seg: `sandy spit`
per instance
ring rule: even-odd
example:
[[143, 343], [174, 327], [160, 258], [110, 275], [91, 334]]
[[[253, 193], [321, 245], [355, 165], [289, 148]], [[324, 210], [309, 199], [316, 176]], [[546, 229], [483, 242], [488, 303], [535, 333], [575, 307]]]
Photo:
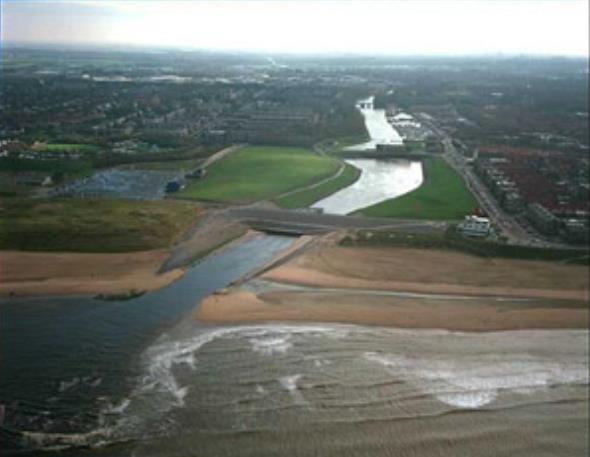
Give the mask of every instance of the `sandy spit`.
[[[341, 248], [327, 240], [323, 243], [311, 244], [306, 250], [260, 275], [271, 286], [256, 294], [247, 284], [222, 291], [204, 300], [196, 310], [193, 316], [201, 322], [220, 323], [291, 321], [335, 322], [408, 328], [436, 328], [460, 331], [484, 331], [529, 329], [588, 328], [589, 320], [588, 291], [588, 267], [554, 263], [503, 259], [485, 259], [454, 252], [398, 248]], [[306, 287], [298, 290], [282, 287], [286, 284]]]
[[64, 253], [4, 251], [0, 252], [0, 296], [17, 295], [60, 295], [109, 294], [126, 293], [133, 289], [140, 291], [154, 290], [167, 285], [181, 277], [183, 273], [182, 269], [173, 270], [163, 274], [158, 274], [159, 267], [168, 256], [168, 250], [155, 250], [131, 253]]
[[589, 308], [580, 302], [550, 304], [497, 301], [486, 297], [469, 300], [442, 300], [385, 296], [373, 296], [360, 293], [348, 292], [327, 294], [320, 291], [307, 292], [283, 291], [273, 291], [257, 295], [250, 291], [238, 289], [213, 295], [205, 299], [195, 311], [194, 318], [202, 322], [211, 324], [278, 321], [321, 322], [333, 322], [406, 328], [432, 328], [456, 331], [493, 331], [527, 329], [547, 329], [588, 328]]
[[373, 280], [340, 276], [324, 272], [302, 268], [295, 265], [285, 265], [266, 273], [261, 277], [272, 281], [300, 285], [320, 287], [400, 291], [417, 293], [486, 296], [524, 297], [581, 300], [588, 300], [588, 290], [574, 290], [552, 289], [510, 287], [502, 286], [472, 286], [468, 285], [427, 282], [395, 281]]

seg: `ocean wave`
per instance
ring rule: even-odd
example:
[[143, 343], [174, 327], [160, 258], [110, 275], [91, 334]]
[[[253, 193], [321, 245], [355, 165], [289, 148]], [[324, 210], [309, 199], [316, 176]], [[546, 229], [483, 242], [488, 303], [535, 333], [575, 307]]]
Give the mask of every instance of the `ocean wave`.
[[295, 374], [293, 375], [283, 376], [278, 379], [279, 383], [291, 394], [296, 404], [301, 404], [305, 403], [305, 399], [301, 393], [298, 389], [298, 385], [297, 384], [303, 376], [300, 374]]
[[399, 379], [409, 380], [422, 390], [434, 396], [441, 402], [460, 408], [476, 408], [489, 404], [495, 400], [499, 391], [510, 391], [523, 394], [553, 385], [583, 383], [588, 383], [588, 363], [556, 362], [533, 356], [521, 355], [517, 357], [481, 355], [474, 357], [443, 359], [407, 357], [402, 355], [368, 352], [363, 355], [365, 359], [383, 366]]
[[292, 344], [289, 340], [289, 335], [285, 336], [281, 336], [266, 338], [252, 338], [249, 340], [253, 351], [263, 355], [284, 354], [290, 349], [292, 348]]

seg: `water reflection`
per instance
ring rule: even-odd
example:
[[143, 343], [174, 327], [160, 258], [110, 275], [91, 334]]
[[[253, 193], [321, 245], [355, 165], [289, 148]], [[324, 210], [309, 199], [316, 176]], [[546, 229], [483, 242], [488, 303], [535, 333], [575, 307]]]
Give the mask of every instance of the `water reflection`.
[[403, 195], [419, 187], [423, 181], [423, 174], [421, 162], [398, 159], [394, 160], [360, 159], [351, 159], [346, 162], [362, 170], [360, 178], [354, 184], [335, 193], [315, 203], [312, 208], [321, 208], [324, 212], [334, 214], [347, 214], [374, 204]]

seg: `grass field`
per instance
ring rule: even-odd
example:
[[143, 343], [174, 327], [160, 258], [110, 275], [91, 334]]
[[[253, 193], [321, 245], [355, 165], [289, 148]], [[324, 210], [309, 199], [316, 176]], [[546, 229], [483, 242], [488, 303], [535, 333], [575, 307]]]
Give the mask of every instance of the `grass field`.
[[339, 162], [332, 158], [320, 156], [307, 149], [286, 147], [252, 146], [243, 149], [213, 164], [208, 169], [207, 178], [192, 183], [178, 196], [215, 201], [247, 203], [271, 198], [285, 192], [314, 183], [336, 173], [340, 166]]
[[38, 200], [15, 198], [5, 198], [2, 202], [0, 225], [0, 249], [9, 250], [97, 252], [121, 252], [147, 250], [167, 247], [184, 235], [198, 217], [198, 208], [190, 202], [172, 201], [141, 201], [69, 199]]
[[352, 184], [360, 177], [360, 170], [347, 163], [344, 170], [340, 176], [321, 185], [315, 188], [303, 190], [275, 200], [278, 205], [287, 209], [307, 207], [320, 200], [334, 193], [339, 190]]
[[53, 143], [49, 144], [46, 144], [36, 150], [41, 152], [45, 151], [50, 152], [96, 152], [100, 150], [100, 146], [90, 144], [58, 143]]
[[425, 176], [425, 180], [421, 187], [405, 195], [363, 209], [358, 212], [364, 216], [384, 217], [394, 217], [414, 219], [459, 220], [478, 207], [478, 203], [461, 178], [442, 158], [426, 158], [423, 162]]
[[0, 158], [0, 171], [5, 172], [25, 172], [30, 171], [45, 172], [49, 174], [59, 172], [65, 173], [70, 177], [80, 177], [89, 175], [92, 171], [92, 162], [85, 160], [75, 160], [61, 159], [47, 160], [35, 159], [31, 160], [27, 159], [15, 158], [5, 157], [7, 158]]

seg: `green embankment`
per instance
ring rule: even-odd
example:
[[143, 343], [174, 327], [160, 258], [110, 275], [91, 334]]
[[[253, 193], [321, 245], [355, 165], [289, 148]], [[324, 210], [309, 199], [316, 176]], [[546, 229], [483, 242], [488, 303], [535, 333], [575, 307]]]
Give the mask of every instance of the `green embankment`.
[[14, 198], [5, 198], [2, 203], [0, 223], [0, 249], [9, 250], [97, 252], [121, 252], [145, 250], [168, 247], [183, 236], [198, 217], [198, 208], [192, 202], [172, 201], [136, 201], [89, 199], [59, 199], [45, 200]]
[[336, 173], [340, 167], [340, 163], [332, 158], [320, 156], [307, 149], [287, 147], [254, 146], [243, 149], [209, 166], [206, 178], [202, 180], [192, 182], [178, 196], [206, 200], [226, 202], [247, 203], [274, 197], [288, 191], [309, 185], [326, 178]]
[[92, 165], [89, 161], [83, 160], [70, 160], [66, 159], [44, 160], [32, 160], [6, 157], [8, 158], [0, 158], [0, 172], [29, 172], [27, 171], [44, 172], [49, 174], [59, 172], [67, 174], [73, 177], [79, 177], [91, 174], [92, 170]]
[[40, 153], [45, 151], [50, 152], [97, 152], [101, 149], [99, 146], [90, 144], [59, 143], [58, 143], [49, 143], [37, 149]]
[[275, 200], [279, 206], [289, 209], [307, 207], [320, 200], [338, 191], [339, 190], [352, 184], [359, 178], [361, 171], [350, 164], [346, 164], [343, 172], [336, 178], [326, 182], [312, 189], [305, 189]]
[[385, 201], [358, 211], [361, 215], [377, 217], [395, 217], [413, 219], [453, 220], [460, 220], [466, 215], [472, 213], [474, 209], [478, 207], [478, 203], [460, 176], [440, 157], [430, 157], [423, 160], [425, 178], [424, 183], [417, 189], [398, 198]]

